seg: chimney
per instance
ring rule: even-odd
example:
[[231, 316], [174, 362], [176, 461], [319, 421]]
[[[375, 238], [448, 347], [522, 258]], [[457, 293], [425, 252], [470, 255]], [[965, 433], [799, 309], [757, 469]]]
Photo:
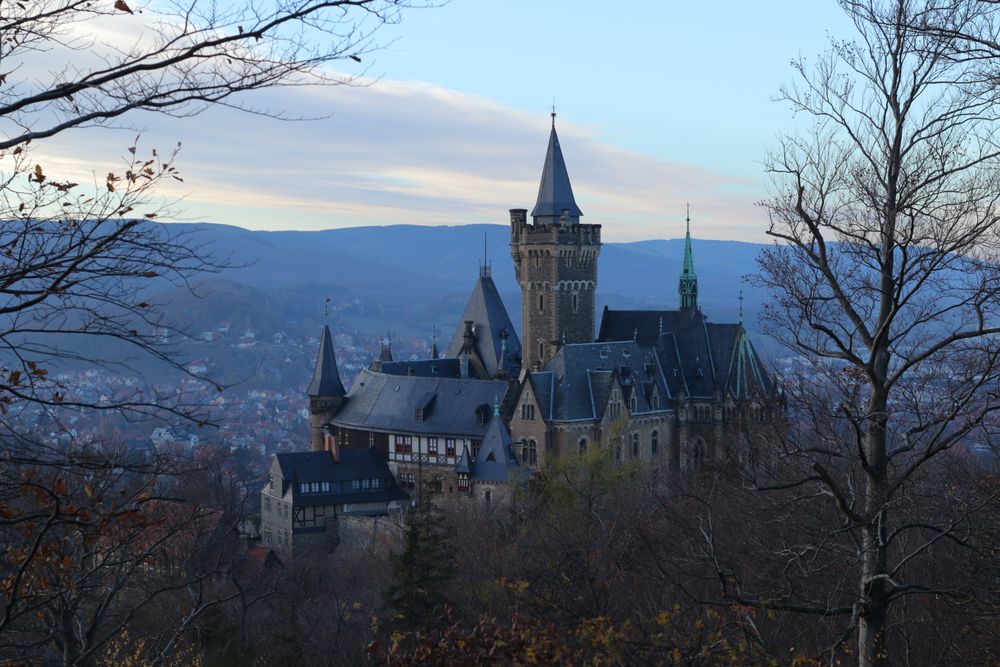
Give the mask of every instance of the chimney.
[[333, 426], [329, 424], [324, 426], [324, 449], [330, 452], [334, 461], [339, 461], [339, 450], [337, 445], [336, 438], [333, 432]]

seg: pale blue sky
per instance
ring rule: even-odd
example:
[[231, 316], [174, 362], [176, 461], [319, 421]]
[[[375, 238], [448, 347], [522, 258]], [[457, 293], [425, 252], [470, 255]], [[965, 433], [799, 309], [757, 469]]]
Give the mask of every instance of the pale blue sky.
[[[380, 39], [394, 42], [363, 64], [381, 78], [369, 87], [274, 91], [254, 96], [255, 103], [306, 115], [333, 115], [310, 123], [285, 123], [220, 109], [182, 120], [149, 115], [132, 119], [146, 129], [145, 143], [157, 146], [185, 143], [179, 164], [187, 179], [167, 194], [182, 197], [185, 217], [261, 229], [316, 229], [374, 224], [505, 223], [508, 209], [533, 205], [548, 133], [548, 111], [555, 95], [562, 148], [586, 222], [601, 223], [610, 242], [681, 236], [684, 202], [691, 201], [696, 237], [763, 241], [764, 213], [752, 204], [766, 194], [761, 161], [778, 132], [790, 129], [794, 122], [787, 107], [770, 101], [782, 83], [793, 79], [789, 61], [800, 54], [812, 57], [826, 49], [829, 34], [850, 36], [849, 25], [834, 0], [780, 0], [710, 3], [634, 1], [623, 3], [526, 0], [455, 0], [439, 8], [405, 12], [401, 25], [387, 27]], [[68, 171], [92, 169], [95, 155], [111, 163], [131, 140], [133, 133], [79, 131], [46, 143], [48, 157]]]

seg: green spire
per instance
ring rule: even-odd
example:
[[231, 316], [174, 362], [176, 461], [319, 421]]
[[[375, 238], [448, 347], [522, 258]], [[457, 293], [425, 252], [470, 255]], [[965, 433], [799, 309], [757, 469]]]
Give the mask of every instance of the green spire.
[[680, 277], [678, 290], [680, 296], [681, 308], [697, 308], [697, 279], [694, 268], [690, 228], [690, 206], [689, 203], [687, 207], [686, 225], [685, 249], [683, 263], [682, 273]]

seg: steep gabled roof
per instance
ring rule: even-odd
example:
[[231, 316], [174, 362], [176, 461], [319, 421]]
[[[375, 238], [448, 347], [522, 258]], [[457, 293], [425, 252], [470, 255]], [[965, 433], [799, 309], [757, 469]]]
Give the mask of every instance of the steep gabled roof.
[[732, 397], [744, 397], [745, 391], [770, 391], [771, 382], [742, 325], [708, 323], [699, 310], [683, 309], [678, 311], [658, 310], [610, 310], [605, 308], [598, 337], [599, 341], [635, 340], [639, 344], [653, 349], [662, 368], [667, 386], [672, 394], [682, 391], [689, 396], [710, 397], [718, 390]]
[[[662, 396], [667, 396], [667, 389], [663, 384], [663, 376], [653, 358], [653, 350], [634, 341], [627, 341], [569, 344], [562, 346], [546, 367], [544, 372], [531, 372], [533, 387], [540, 399], [546, 389], [551, 392], [551, 409], [546, 419], [552, 421], [571, 421], [600, 419], [604, 412], [615, 377], [626, 377], [626, 383], [655, 382]], [[641, 412], [649, 409], [644, 398], [637, 407]], [[663, 404], [658, 410], [668, 407]]]
[[473, 345], [486, 372], [490, 378], [495, 377], [502, 370], [512, 376], [516, 375], [521, 354], [521, 343], [493, 280], [489, 275], [480, 275], [476, 283], [451, 342], [446, 352], [446, 358], [457, 358], [463, 349], [466, 321], [473, 322]]
[[328, 326], [324, 325], [321, 337], [319, 352], [312, 380], [307, 388], [307, 396], [342, 396], [346, 393], [339, 375], [332, 340]]
[[494, 415], [475, 460], [472, 462], [470, 479], [474, 481], [505, 482], [514, 480], [529, 472], [521, 468], [513, 451], [513, 444], [508, 431], [495, 409]]
[[578, 223], [582, 212], [576, 204], [567, 170], [553, 121], [536, 203], [531, 213], [533, 218], [553, 218], [552, 222], [557, 222], [566, 209], [572, 223]]
[[[364, 369], [358, 376], [349, 393], [344, 407], [331, 421], [336, 425], [379, 431], [422, 433], [437, 435], [458, 435], [475, 438], [482, 438], [488, 428], [478, 421], [476, 411], [480, 406], [492, 404], [495, 398], [504, 400], [511, 384], [504, 380], [488, 380], [392, 375]], [[436, 394], [433, 410], [420, 423], [414, 419], [415, 410], [428, 395]]]

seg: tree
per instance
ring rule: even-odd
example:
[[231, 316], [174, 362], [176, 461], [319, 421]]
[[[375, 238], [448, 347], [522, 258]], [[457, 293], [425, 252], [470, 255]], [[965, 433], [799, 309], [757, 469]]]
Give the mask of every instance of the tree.
[[[122, 166], [84, 186], [60, 177], [32, 154], [43, 140], [73, 128], [119, 126], [144, 110], [188, 117], [215, 103], [270, 114], [247, 105], [245, 93], [270, 87], [353, 83], [356, 77], [327, 68], [338, 59], [352, 67], [374, 48], [377, 28], [395, 21], [407, 3], [400, 0], [281, 0], [222, 4], [165, 2], [137, 5], [125, 0], [45, 0], [0, 4], [0, 628], [0, 662], [92, 664], [107, 646], [120, 648], [132, 629], [144, 628], [142, 654], [155, 662], [185, 643], [186, 633], [235, 592], [215, 584], [234, 568], [229, 539], [239, 517], [182, 497], [170, 479], [191, 473], [194, 464], [159, 455], [143, 457], [115, 442], [85, 442], [48, 438], [48, 431], [71, 434], [63, 420], [82, 410], [109, 410], [128, 418], [155, 417], [205, 424], [212, 417], [182, 393], [139, 383], [95, 397], [59, 377], [59, 368], [71, 363], [90, 368], [133, 369], [138, 360], [155, 359], [174, 371], [190, 374], [172, 341], [185, 334], [164, 318], [154, 292], [170, 282], [188, 288], [197, 277], [227, 267], [192, 236], [153, 222], [165, 213], [153, 197], [158, 183], [181, 178], [175, 164], [176, 153], [128, 147]], [[176, 552], [205, 521], [220, 525], [184, 559]], [[150, 610], [176, 609], [177, 615], [160, 614], [160, 626], [148, 625]], [[127, 40], [86, 35], [91, 23], [105, 35], [128, 34]]]
[[[0, 55], [5, 71], [0, 74], [0, 150], [9, 149], [76, 127], [104, 125], [140, 110], [190, 116], [212, 104], [225, 104], [264, 113], [269, 111], [247, 107], [239, 94], [271, 87], [352, 83], [357, 76], [335, 72], [324, 66], [342, 60], [352, 66], [377, 47], [375, 36], [379, 27], [399, 20], [401, 10], [414, 4], [408, 0], [258, 0], [228, 4], [167, 2], [130, 5], [124, 0], [43, 0], [36, 2], [5, 3], [0, 13]], [[119, 44], [88, 35], [82, 29], [91, 23], [102, 29], [124, 24], [129, 36]], [[43, 73], [31, 66], [41, 52], [65, 64]]]
[[1000, 147], [996, 121], [999, 89], [989, 86], [967, 36], [996, 21], [997, 4], [954, 0], [840, 0], [856, 31], [854, 40], [838, 41], [814, 64], [795, 62], [798, 83], [782, 90], [780, 98], [813, 124], [811, 132], [783, 138], [767, 164], [776, 190], [766, 205], [772, 219], [768, 233], [778, 241], [762, 258], [760, 282], [773, 290], [773, 301], [764, 314], [765, 326], [806, 364], [811, 378], [789, 391], [794, 423], [774, 458], [752, 470], [755, 487], [783, 496], [784, 502], [814, 520], [826, 516], [826, 537], [815, 543], [786, 534], [789, 560], [815, 578], [823, 565], [830, 585], [826, 596], [795, 593], [786, 605], [798, 611], [848, 619], [841, 642], [856, 632], [859, 665], [883, 664], [915, 637], [901, 621], [899, 608], [921, 599], [966, 603], [996, 589], [996, 583], [963, 579], [930, 566], [946, 549], [956, 548], [970, 557], [991, 545], [982, 511], [995, 507], [996, 485], [957, 486], [951, 467], [964, 462], [969, 443], [986, 434], [998, 403], [1000, 376], [1000, 227]]
[[439, 511], [428, 501], [410, 510], [406, 518], [401, 552], [390, 557], [390, 566], [393, 582], [385, 594], [385, 605], [393, 613], [392, 620], [407, 628], [434, 628], [443, 620], [446, 604], [446, 588], [451, 580], [454, 567], [447, 527]]

